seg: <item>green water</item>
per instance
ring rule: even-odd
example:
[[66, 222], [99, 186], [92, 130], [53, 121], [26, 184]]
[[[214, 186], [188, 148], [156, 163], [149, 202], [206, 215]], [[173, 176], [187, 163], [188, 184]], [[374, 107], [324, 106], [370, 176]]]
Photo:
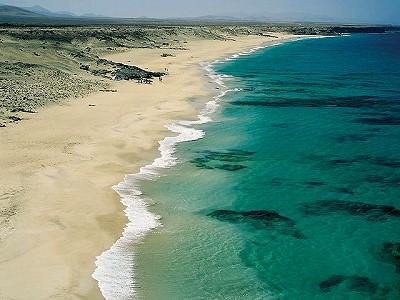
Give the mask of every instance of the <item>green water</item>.
[[148, 299], [400, 299], [400, 122], [400, 34], [385, 35], [355, 35], [348, 37], [303, 40], [272, 47], [213, 67], [218, 73], [233, 76], [225, 80], [227, 87], [243, 89], [222, 97], [219, 109], [213, 116], [213, 122], [195, 127], [205, 131], [206, 135], [202, 140], [179, 144], [177, 148], [178, 166], [168, 170], [156, 181], [142, 183], [144, 194], [155, 203], [149, 209], [162, 216], [163, 226], [147, 236], [138, 247], [135, 269], [139, 287], [138, 297]]

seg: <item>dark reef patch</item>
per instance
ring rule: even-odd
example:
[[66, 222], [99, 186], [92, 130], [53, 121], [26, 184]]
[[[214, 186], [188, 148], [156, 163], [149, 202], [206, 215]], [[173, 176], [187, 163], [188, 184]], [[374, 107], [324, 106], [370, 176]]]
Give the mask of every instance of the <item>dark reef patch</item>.
[[373, 175], [366, 177], [365, 180], [367, 183], [384, 185], [385, 186], [389, 186], [393, 188], [397, 188], [396, 187], [400, 188], [400, 176], [395, 174], [390, 175], [392, 176]]
[[265, 184], [268, 184], [266, 185], [273, 186], [282, 186], [287, 179], [281, 178], [273, 178]]
[[329, 292], [332, 288], [337, 286], [342, 283], [345, 279], [345, 276], [341, 275], [334, 275], [329, 278], [323, 281], [319, 284], [320, 290], [323, 292]]
[[385, 261], [389, 262], [395, 265], [396, 267], [396, 272], [400, 273], [400, 243], [393, 243], [385, 242], [383, 245], [381, 252], [381, 258]]
[[386, 157], [373, 157], [368, 160], [373, 164], [378, 165], [383, 167], [396, 168], [400, 168], [400, 160], [388, 158]]
[[337, 187], [339, 188], [334, 188], [334, 190], [335, 192], [349, 195], [353, 195], [355, 193], [352, 190], [346, 187]]
[[370, 128], [366, 128], [362, 131], [366, 132], [370, 132], [377, 133], [382, 131], [382, 128], [374, 127]]
[[350, 158], [332, 158], [331, 156], [315, 155], [309, 155], [304, 157], [304, 161], [311, 161], [316, 163], [319, 167], [324, 168], [345, 167], [349, 167], [361, 163], [367, 163], [369, 164], [387, 168], [396, 168], [394, 169], [400, 168], [400, 160], [395, 158], [374, 156], [364, 155], [360, 155]]
[[380, 286], [367, 277], [359, 276], [333, 275], [326, 280], [322, 281], [319, 285], [321, 291], [325, 293], [330, 292], [333, 288], [337, 287], [342, 284], [345, 284], [347, 288], [352, 291], [361, 292], [371, 294], [376, 294]]
[[272, 126], [270, 127], [277, 128], [286, 128], [290, 125], [287, 123], [275, 123], [270, 125]]
[[275, 97], [271, 97], [258, 101], [251, 100], [237, 101], [230, 102], [230, 104], [239, 106], [282, 107], [329, 107], [352, 108], [377, 108], [384, 109], [399, 105], [398, 99], [393, 97], [381, 97], [360, 95], [358, 96], [328, 97], [322, 98], [295, 98]]
[[365, 155], [360, 155], [353, 158], [347, 159], [335, 159], [327, 160], [326, 163], [329, 166], [350, 166], [357, 163], [367, 163], [383, 167], [395, 168], [399, 168], [400, 166], [400, 160], [384, 157], [376, 157]]
[[355, 202], [339, 200], [327, 200], [323, 201], [318, 201], [311, 203], [304, 204], [300, 209], [304, 214], [309, 215], [317, 215], [342, 214], [347, 214], [353, 216], [361, 216], [366, 217], [368, 221], [384, 221], [391, 217], [400, 218], [400, 210], [392, 206], [384, 205], [371, 204], [360, 202]]
[[354, 142], [364, 142], [375, 136], [372, 134], [348, 134], [346, 135], [342, 135], [334, 138], [334, 139], [337, 143]]
[[255, 154], [255, 152], [252, 152], [240, 150], [229, 150], [223, 152], [211, 151], [207, 151], [197, 152], [202, 155], [189, 161], [199, 168], [206, 169], [218, 169], [228, 171], [239, 171], [248, 167], [240, 163], [247, 161], [251, 155]]
[[378, 111], [371, 111], [369, 112], [362, 112], [359, 114], [363, 116], [374, 117], [384, 117], [390, 115], [386, 112]]
[[326, 185], [324, 184], [326, 183], [319, 181], [307, 181], [309, 182], [305, 182], [305, 185], [312, 187], [317, 187]]
[[227, 171], [236, 171], [241, 170], [247, 168], [246, 166], [242, 165], [225, 164], [220, 164], [222, 165], [217, 165], [213, 167], [215, 168]]
[[355, 158], [353, 159], [335, 159], [329, 160], [325, 163], [330, 166], [350, 166], [355, 163], [362, 161], [364, 159]]
[[273, 211], [262, 210], [244, 211], [221, 210], [217, 210], [207, 215], [220, 221], [232, 223], [237, 224], [243, 224], [251, 226], [253, 228], [260, 230], [275, 230], [285, 235], [289, 235], [298, 239], [304, 238], [303, 234], [295, 228], [296, 222], [289, 218], [281, 215]]
[[369, 125], [388, 126], [395, 126], [400, 125], [400, 117], [391, 115], [387, 115], [387, 116], [378, 117], [374, 118], [359, 118], [355, 120], [355, 122], [364, 124]]

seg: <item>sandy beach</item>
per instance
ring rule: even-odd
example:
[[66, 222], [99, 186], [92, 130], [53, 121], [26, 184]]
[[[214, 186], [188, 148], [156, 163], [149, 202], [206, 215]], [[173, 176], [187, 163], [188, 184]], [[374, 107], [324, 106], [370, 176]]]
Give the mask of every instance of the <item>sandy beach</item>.
[[30, 114], [25, 121], [0, 129], [0, 200], [8, 206], [1, 210], [0, 247], [0, 299], [103, 299], [96, 282], [91, 276], [95, 267], [95, 258], [112, 245], [119, 237], [127, 220], [118, 196], [110, 187], [121, 181], [125, 174], [137, 172], [140, 167], [152, 161], [158, 154], [158, 142], [169, 133], [164, 125], [178, 119], [196, 118], [200, 103], [204, 103], [215, 94], [214, 86], [205, 75], [200, 64], [271, 42], [287, 39], [293, 36], [273, 33], [280, 38], [261, 36], [249, 36], [235, 37], [235, 41], [204, 40], [188, 42], [186, 50], [169, 50], [173, 56], [161, 57], [163, 49], [134, 49], [105, 58], [115, 61], [130, 64], [156, 71], [163, 71], [166, 67], [170, 74], [161, 82], [157, 81], [150, 85], [139, 85], [132, 81], [112, 82], [112, 88], [118, 92], [98, 92], [84, 98], [46, 107], [40, 110], [38, 114]]

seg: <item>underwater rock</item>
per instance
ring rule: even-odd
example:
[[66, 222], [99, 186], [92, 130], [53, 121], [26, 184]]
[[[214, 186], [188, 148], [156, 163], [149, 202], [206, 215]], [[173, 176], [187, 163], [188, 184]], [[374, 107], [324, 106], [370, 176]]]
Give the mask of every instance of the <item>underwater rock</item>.
[[304, 235], [295, 228], [296, 222], [289, 218], [281, 215], [273, 211], [262, 210], [246, 211], [217, 210], [207, 215], [220, 221], [232, 223], [237, 224], [244, 224], [249, 225], [255, 229], [259, 229], [276, 230], [284, 234], [292, 236], [298, 239], [304, 238]]
[[373, 164], [385, 167], [394, 168], [400, 168], [400, 160], [396, 159], [393, 159], [385, 157], [374, 157], [370, 159], [370, 162]]
[[275, 123], [270, 125], [272, 126], [270, 127], [277, 128], [286, 128], [290, 125], [287, 123]]
[[207, 158], [213, 160], [225, 161], [234, 162], [238, 162], [247, 160], [248, 157], [256, 153], [254, 152], [233, 149], [225, 152], [208, 151], [204, 151], [202, 152], [205, 156]]
[[375, 136], [376, 135], [370, 134], [346, 134], [348, 135], [344, 135], [336, 137], [334, 139], [337, 143], [354, 142], [363, 142], [367, 141], [371, 138]]
[[247, 168], [246, 166], [242, 165], [234, 165], [228, 164], [225, 164], [221, 165], [217, 165], [213, 167], [215, 168], [228, 171], [236, 171]]
[[329, 163], [327, 164], [332, 165], [344, 165], [349, 166], [353, 164], [354, 163], [358, 162], [358, 160], [356, 159], [334, 159], [327, 162]]
[[300, 209], [304, 214], [309, 215], [327, 215], [331, 214], [340, 213], [348, 214], [352, 216], [361, 216], [366, 217], [368, 221], [384, 221], [391, 217], [400, 217], [400, 210], [392, 206], [384, 205], [371, 204], [360, 202], [355, 202], [339, 200], [325, 200], [323, 201], [318, 201], [311, 203], [304, 204]]
[[351, 189], [345, 187], [342, 187], [338, 188], [334, 188], [334, 192], [335, 191], [339, 193], [351, 195], [355, 194], [354, 193]]
[[241, 170], [247, 168], [247, 166], [238, 163], [248, 160], [249, 156], [253, 155], [256, 152], [252, 152], [240, 150], [230, 150], [223, 152], [211, 151], [207, 151], [197, 152], [203, 155], [190, 161], [198, 167], [204, 169], [218, 169], [228, 171], [236, 171]]
[[209, 163], [210, 161], [203, 158], [197, 158], [190, 161], [197, 167], [203, 169], [209, 169], [207, 170], [218, 169], [228, 171], [236, 171], [241, 170], [247, 168], [246, 166], [238, 164], [215, 164], [215, 163], [211, 165]]
[[270, 186], [281, 186], [285, 184], [287, 187], [290, 184], [287, 179], [276, 177], [277, 178], [272, 178], [267, 180], [265, 183], [265, 185]]
[[251, 100], [245, 101], [233, 101], [229, 103], [232, 105], [244, 106], [277, 107], [329, 107], [352, 108], [366, 108], [370, 109], [375, 107], [380, 108], [388, 108], [399, 105], [398, 101], [395, 97], [390, 98], [360, 95], [360, 96], [329, 97], [321, 99], [299, 98], [270, 97], [264, 100], [256, 101]]
[[390, 186], [394, 188], [396, 187], [400, 188], [400, 176], [393, 174], [390, 176], [372, 175], [365, 178], [365, 182], [379, 184], [386, 186]]
[[307, 181], [309, 182], [305, 182], [305, 186], [306, 185], [314, 187], [323, 186], [326, 184], [324, 182], [318, 181]]
[[400, 160], [395, 158], [375, 156], [364, 155], [360, 155], [350, 158], [332, 158], [331, 156], [315, 155], [309, 155], [305, 156], [302, 162], [306, 161], [309, 162], [314, 163], [320, 168], [327, 168], [346, 167], [350, 167], [356, 164], [366, 164], [374, 165], [387, 168], [400, 168]]
[[396, 272], [400, 273], [400, 243], [393, 243], [385, 242], [383, 245], [381, 253], [381, 257], [386, 261], [393, 263], [396, 267]]
[[325, 293], [330, 292], [334, 288], [342, 284], [346, 284], [347, 288], [352, 291], [361, 292], [372, 294], [376, 294], [378, 290], [379, 286], [368, 278], [369, 277], [357, 276], [334, 275], [326, 280], [322, 281], [319, 285], [321, 291]]
[[382, 128], [375, 127], [375, 128], [373, 127], [371, 128], [367, 128], [362, 131], [366, 132], [370, 132], [377, 133], [382, 131]]
[[319, 285], [321, 291], [324, 292], [329, 292], [332, 288], [337, 286], [342, 283], [345, 279], [346, 277], [342, 275], [334, 275], [332, 276], [326, 280], [322, 281]]
[[369, 125], [375, 125], [386, 126], [384, 125], [393, 126], [400, 125], [400, 117], [396, 116], [392, 116], [388, 115], [389, 116], [385, 116], [376, 118], [360, 118], [355, 120], [355, 122], [364, 124]]

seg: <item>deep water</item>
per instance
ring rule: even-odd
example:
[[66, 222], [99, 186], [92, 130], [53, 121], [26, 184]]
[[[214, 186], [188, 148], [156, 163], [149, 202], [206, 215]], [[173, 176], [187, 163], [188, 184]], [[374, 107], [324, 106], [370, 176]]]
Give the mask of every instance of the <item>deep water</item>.
[[227, 87], [243, 89], [222, 98], [218, 112], [213, 115], [213, 122], [196, 127], [206, 132], [204, 139], [177, 145], [179, 164], [155, 182], [144, 182], [145, 196], [154, 200], [151, 210], [162, 216], [164, 226], [146, 237], [138, 249], [136, 272], [140, 288], [138, 294], [147, 299], [400, 299], [400, 34], [374, 35], [361, 34], [344, 37], [302, 40], [260, 50], [254, 54], [213, 66], [218, 73], [232, 76], [225, 80]]

